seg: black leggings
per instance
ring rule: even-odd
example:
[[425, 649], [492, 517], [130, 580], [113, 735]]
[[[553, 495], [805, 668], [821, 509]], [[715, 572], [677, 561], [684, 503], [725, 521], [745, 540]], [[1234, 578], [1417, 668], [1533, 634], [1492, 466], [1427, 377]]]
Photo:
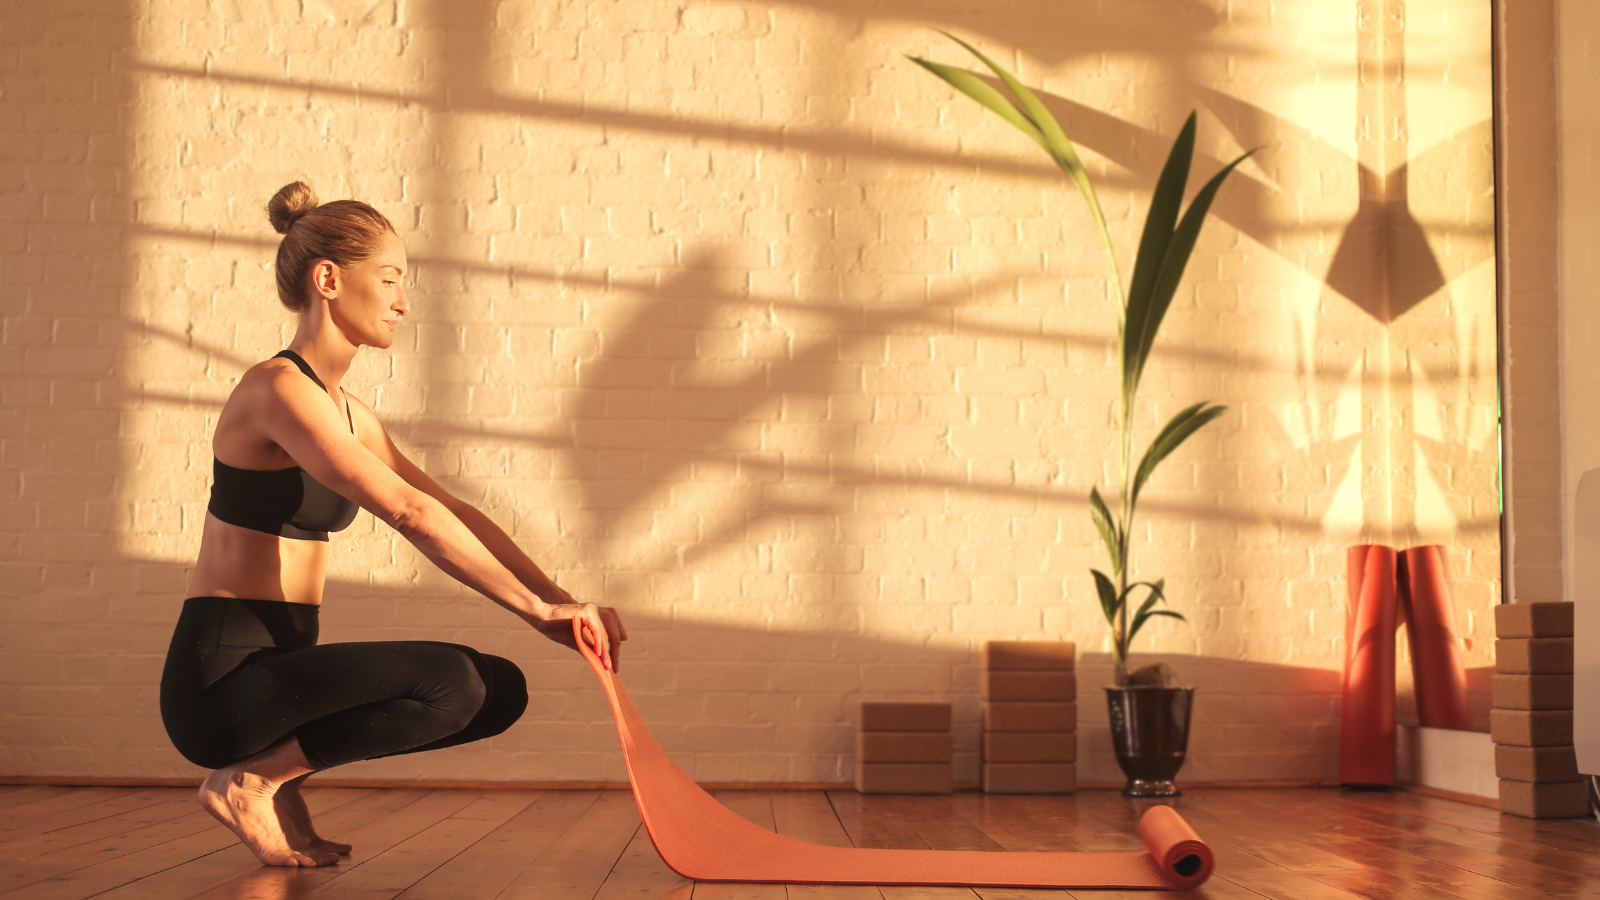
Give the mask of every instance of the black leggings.
[[169, 736], [183, 757], [204, 768], [219, 769], [259, 752], [293, 734], [312, 767], [323, 769], [354, 761], [448, 747], [500, 734], [519, 718], [528, 704], [524, 674], [510, 661], [455, 644], [421, 641], [364, 642], [317, 645], [318, 608], [307, 604], [199, 596], [186, 600], [167, 655], [161, 686], [161, 713]]

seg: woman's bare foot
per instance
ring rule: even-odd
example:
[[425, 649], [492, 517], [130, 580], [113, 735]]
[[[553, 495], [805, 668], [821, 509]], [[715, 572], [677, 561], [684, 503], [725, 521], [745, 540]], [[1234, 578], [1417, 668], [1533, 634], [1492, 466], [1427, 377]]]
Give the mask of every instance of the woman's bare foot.
[[274, 801], [280, 823], [291, 841], [322, 852], [342, 856], [350, 855], [352, 848], [350, 844], [328, 840], [322, 837], [315, 831], [308, 808], [299, 791], [300, 786], [309, 775], [305, 775], [290, 780], [282, 785], [275, 796]]
[[296, 739], [291, 738], [262, 753], [217, 771], [206, 778], [199, 790], [199, 802], [207, 811], [235, 833], [263, 864], [275, 866], [306, 867], [330, 865], [339, 861], [336, 854], [300, 844], [298, 837], [287, 835], [280, 822], [275, 797], [284, 783], [314, 771], [306, 761]]

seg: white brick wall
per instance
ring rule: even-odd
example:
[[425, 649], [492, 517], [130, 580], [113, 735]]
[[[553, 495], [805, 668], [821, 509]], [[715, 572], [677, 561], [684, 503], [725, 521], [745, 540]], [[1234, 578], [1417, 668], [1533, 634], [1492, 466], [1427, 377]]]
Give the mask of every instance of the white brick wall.
[[[1445, 542], [1474, 666], [1489, 659], [1482, 618], [1496, 598], [1493, 247], [1478, 207], [1444, 201], [1487, 188], [1488, 149], [1464, 137], [1489, 116], [1487, 18], [1464, 0], [1410, 16], [1409, 144], [1374, 148], [1354, 4], [1205, 3], [1187, 18], [1152, 0], [1083, 13], [1046, 3], [976, 15], [959, 3], [854, 10], [777, 4], [502, 3], [474, 13], [440, 1], [379, 5], [357, 22], [321, 4], [278, 4], [250, 18], [210, 3], [23, 2], [0, 17], [1, 118], [16, 129], [0, 162], [0, 374], [0, 774], [179, 776], [193, 771], [166, 743], [155, 704], [161, 658], [199, 537], [216, 409], [244, 368], [283, 347], [294, 325], [274, 299], [265, 198], [290, 179], [372, 202], [396, 220], [412, 254], [414, 314], [391, 353], [363, 356], [347, 381], [421, 465], [504, 524], [578, 596], [621, 606], [634, 633], [624, 673], [663, 746], [697, 779], [847, 782], [852, 708], [860, 698], [951, 699], [957, 712], [957, 780], [976, 780], [976, 647], [985, 638], [1075, 638], [1084, 649], [1084, 781], [1115, 778], [1103, 736], [1104, 640], [1087, 568], [1102, 565], [1084, 497], [1113, 471], [1114, 314], [1083, 205], [1028, 143], [900, 57], [905, 52], [962, 60], [929, 26], [956, 29], [1056, 96], [1098, 180], [1126, 266], [1167, 144], [1190, 108], [1201, 108], [1202, 173], [1241, 147], [1266, 145], [1221, 196], [1144, 386], [1143, 438], [1183, 404], [1212, 398], [1235, 411], [1189, 444], [1153, 482], [1139, 521], [1139, 575], [1162, 577], [1193, 625], [1153, 624], [1136, 648], [1177, 665], [1200, 689], [1191, 779], [1325, 779], [1333, 774], [1347, 544]], [[351, 767], [351, 776], [502, 780], [621, 779], [605, 704], [578, 662], [435, 571], [366, 515], [333, 543], [325, 638], [466, 641], [522, 662], [536, 693], [526, 720], [487, 744]], [[1351, 228], [1366, 228], [1356, 164], [1413, 160], [1410, 209], [1450, 282], [1386, 326], [1322, 281]], [[1354, 270], [1373, 285], [1413, 263], [1357, 254]]]

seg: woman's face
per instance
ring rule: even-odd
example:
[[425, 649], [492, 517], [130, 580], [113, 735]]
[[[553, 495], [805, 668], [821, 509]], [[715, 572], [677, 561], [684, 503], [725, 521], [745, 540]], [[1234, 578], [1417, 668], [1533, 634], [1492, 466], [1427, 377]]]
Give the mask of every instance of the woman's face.
[[395, 328], [409, 309], [402, 282], [407, 262], [405, 250], [399, 238], [392, 233], [386, 233], [377, 254], [350, 266], [338, 268], [336, 295], [329, 298], [329, 309], [334, 322], [352, 344], [386, 349], [393, 345]]

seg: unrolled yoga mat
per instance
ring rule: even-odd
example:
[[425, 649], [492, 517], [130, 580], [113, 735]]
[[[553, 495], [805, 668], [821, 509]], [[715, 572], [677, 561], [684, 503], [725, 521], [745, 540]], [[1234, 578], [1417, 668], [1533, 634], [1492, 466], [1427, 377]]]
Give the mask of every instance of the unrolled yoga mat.
[[1006, 852], [841, 848], [804, 842], [767, 831], [721, 805], [677, 768], [652, 738], [620, 680], [601, 665], [583, 633], [581, 620], [574, 620], [578, 646], [606, 690], [620, 738], [625, 763], [644, 825], [662, 860], [676, 873], [696, 881], [840, 884], [992, 886], [1051, 888], [1190, 889], [1207, 880], [1214, 866], [1211, 850], [1171, 807], [1153, 806], [1142, 818], [1137, 829], [1149, 852]]

